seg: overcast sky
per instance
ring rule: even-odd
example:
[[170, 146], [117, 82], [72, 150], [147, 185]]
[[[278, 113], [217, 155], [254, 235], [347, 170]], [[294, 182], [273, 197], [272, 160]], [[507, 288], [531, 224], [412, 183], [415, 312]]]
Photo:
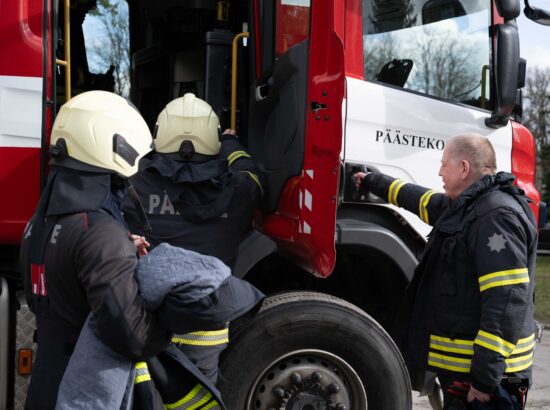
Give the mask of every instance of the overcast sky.
[[[520, 16], [517, 20], [520, 38], [520, 50], [521, 56], [527, 60], [527, 69], [536, 67], [550, 69], [550, 26], [544, 26], [533, 22], [524, 17], [522, 12]], [[550, 9], [550, 1], [546, 1], [546, 9]], [[539, 2], [542, 8], [544, 3]]]

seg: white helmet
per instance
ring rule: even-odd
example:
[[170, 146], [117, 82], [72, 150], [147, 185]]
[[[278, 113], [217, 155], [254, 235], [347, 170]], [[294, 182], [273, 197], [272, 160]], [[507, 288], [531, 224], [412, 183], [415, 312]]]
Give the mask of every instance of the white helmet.
[[75, 169], [96, 172], [113, 172], [125, 177], [129, 177], [137, 173], [139, 160], [151, 150], [153, 146], [151, 133], [145, 121], [135, 107], [125, 99], [115, 94], [103, 91], [90, 91], [78, 95], [63, 105], [53, 124], [51, 139], [52, 164]]
[[219, 154], [220, 149], [219, 132], [219, 119], [209, 104], [198, 98], [192, 93], [188, 93], [181, 97], [170, 102], [158, 116], [155, 141], [156, 151], [160, 153], [172, 153], [179, 152], [181, 146], [184, 141], [191, 141], [195, 153], [212, 156]]

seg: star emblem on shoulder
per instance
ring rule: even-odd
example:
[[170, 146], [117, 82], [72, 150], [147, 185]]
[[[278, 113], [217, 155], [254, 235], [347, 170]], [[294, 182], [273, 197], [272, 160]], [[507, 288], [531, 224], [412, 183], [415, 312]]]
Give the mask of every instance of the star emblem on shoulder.
[[507, 242], [502, 234], [498, 234], [494, 233], [489, 239], [487, 246], [488, 246], [491, 252], [494, 251], [498, 253], [502, 250], [506, 248], [506, 242]]

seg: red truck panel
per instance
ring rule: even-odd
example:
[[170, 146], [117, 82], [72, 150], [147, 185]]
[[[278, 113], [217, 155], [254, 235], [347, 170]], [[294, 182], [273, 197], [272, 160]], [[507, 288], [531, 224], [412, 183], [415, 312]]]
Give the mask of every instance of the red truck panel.
[[[19, 243], [24, 226], [34, 210], [39, 194], [40, 186], [40, 139], [42, 118], [40, 85], [43, 74], [43, 43], [42, 38], [44, 2], [37, 0], [0, 1], [0, 86], [3, 90], [0, 94], [0, 107], [17, 110], [17, 118], [4, 118], [0, 128], [0, 243], [5, 244], [15, 244]], [[33, 84], [28, 88], [21, 85], [24, 83]], [[12, 99], [17, 96], [16, 107]], [[29, 112], [21, 112], [29, 108]], [[3, 110], [4, 116], [9, 115]], [[29, 120], [30, 115], [36, 116]]]

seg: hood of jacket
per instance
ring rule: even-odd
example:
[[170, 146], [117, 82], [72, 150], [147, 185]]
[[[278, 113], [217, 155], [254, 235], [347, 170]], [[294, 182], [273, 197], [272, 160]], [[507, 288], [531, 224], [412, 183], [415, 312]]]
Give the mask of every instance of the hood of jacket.
[[170, 190], [170, 200], [179, 213], [191, 222], [198, 223], [218, 217], [227, 211], [234, 195], [235, 189], [234, 181], [236, 176], [228, 169], [227, 160], [222, 158], [217, 158], [203, 162], [190, 162], [181, 160], [178, 154], [153, 154], [148, 161], [144, 160], [143, 171], [159, 175], [172, 181], [180, 189]]
[[[516, 191], [520, 192], [519, 188], [514, 186], [515, 176], [506, 172], [500, 172], [495, 175], [486, 175], [475, 182], [467, 188], [453, 201], [452, 201], [447, 209], [440, 218], [436, 225], [437, 229], [445, 233], [452, 234], [456, 232], [461, 231], [470, 220], [475, 217], [475, 213], [471, 212], [477, 198], [486, 193], [493, 190], [511, 191]], [[471, 216], [467, 217], [469, 213]]]

